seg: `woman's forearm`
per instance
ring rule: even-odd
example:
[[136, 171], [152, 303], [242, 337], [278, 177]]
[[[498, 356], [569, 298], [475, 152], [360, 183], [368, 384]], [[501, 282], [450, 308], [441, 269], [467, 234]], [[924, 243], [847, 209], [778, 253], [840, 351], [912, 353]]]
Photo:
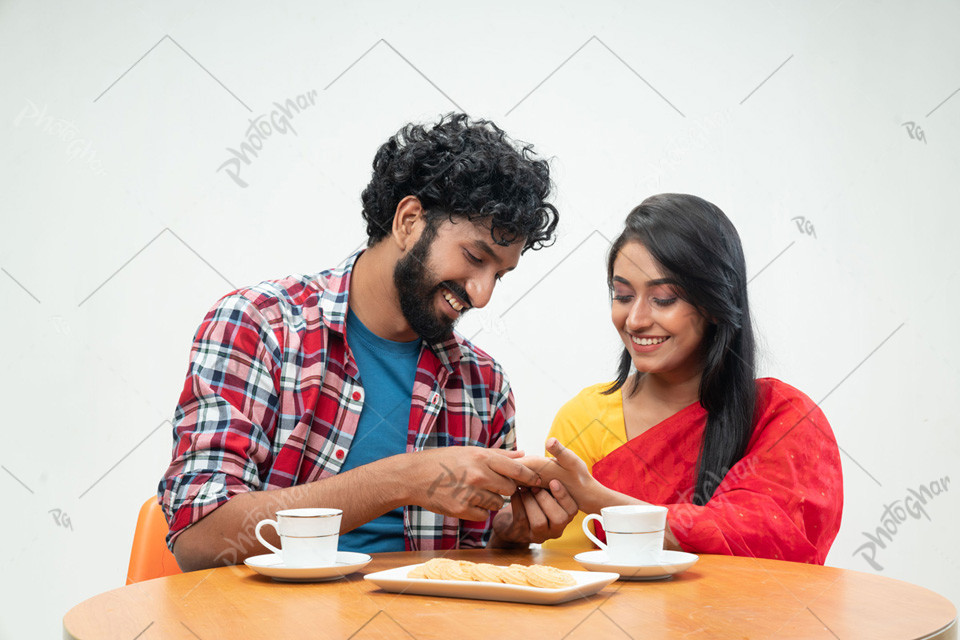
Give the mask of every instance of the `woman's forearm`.
[[[582, 503], [578, 499], [578, 507], [586, 513], [601, 513], [601, 508], [618, 505], [644, 505], [649, 503], [606, 487], [598, 482], [594, 482], [582, 492]], [[668, 521], [665, 526], [664, 539], [664, 549], [671, 550], [682, 550], [676, 537], [672, 531]]]
[[596, 481], [594, 481], [580, 493], [580, 496], [575, 495], [580, 509], [586, 513], [595, 513], [599, 514], [602, 508], [611, 506], [620, 505], [647, 504], [643, 501], [632, 497], [609, 488]]

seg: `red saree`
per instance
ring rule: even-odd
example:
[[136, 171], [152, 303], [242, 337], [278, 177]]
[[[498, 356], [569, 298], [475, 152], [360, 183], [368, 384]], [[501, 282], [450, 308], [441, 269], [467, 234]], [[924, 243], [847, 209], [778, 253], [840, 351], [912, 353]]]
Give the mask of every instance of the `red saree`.
[[728, 471], [707, 505], [699, 506], [690, 503], [695, 489], [696, 467], [707, 412], [696, 402], [624, 444], [593, 466], [593, 477], [606, 486], [639, 499], [668, 507], [668, 524], [684, 551], [767, 558], [822, 564], [840, 526], [842, 507], [842, 479], [839, 451], [830, 426], [820, 410], [806, 395], [777, 379], [758, 379], [759, 418], [745, 456]]

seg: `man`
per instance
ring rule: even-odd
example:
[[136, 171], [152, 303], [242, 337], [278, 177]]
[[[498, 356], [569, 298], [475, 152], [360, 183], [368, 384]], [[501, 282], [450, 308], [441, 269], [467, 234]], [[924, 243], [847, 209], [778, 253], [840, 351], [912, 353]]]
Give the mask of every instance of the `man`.
[[[535, 159], [529, 145], [517, 148], [496, 125], [461, 115], [446, 116], [432, 127], [409, 124], [380, 148], [373, 162], [373, 178], [361, 196], [369, 248], [349, 258], [343, 268], [265, 283], [227, 295], [207, 315], [195, 336], [189, 371], [175, 416], [173, 460], [159, 486], [159, 498], [170, 526], [168, 543], [184, 571], [232, 563], [265, 551], [250, 533], [255, 522], [285, 508], [323, 506], [343, 509], [340, 549], [366, 552], [524, 544], [558, 536], [578, 509], [559, 483], [540, 489], [538, 474], [519, 463], [515, 447], [513, 394], [498, 363], [451, 330], [459, 317], [469, 309], [486, 305], [498, 280], [516, 267], [521, 254], [553, 240], [557, 210], [545, 201], [550, 191], [548, 163]], [[512, 496], [511, 507], [500, 512], [504, 496]]]

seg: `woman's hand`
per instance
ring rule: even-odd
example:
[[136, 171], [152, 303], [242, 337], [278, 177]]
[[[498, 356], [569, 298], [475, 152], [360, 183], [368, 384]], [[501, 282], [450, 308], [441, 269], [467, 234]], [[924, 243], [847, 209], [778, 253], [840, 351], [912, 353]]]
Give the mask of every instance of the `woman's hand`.
[[556, 480], [560, 482], [576, 503], [579, 509], [589, 513], [607, 490], [590, 473], [586, 464], [572, 451], [564, 446], [555, 438], [549, 438], [546, 442], [546, 450], [553, 458], [537, 456], [526, 456], [517, 460], [541, 476], [543, 484]]
[[[639, 505], [652, 504], [605, 487], [590, 474], [585, 463], [573, 452], [565, 447], [555, 438], [549, 438], [546, 443], [546, 449], [554, 458], [540, 458], [541, 464], [530, 464], [531, 455], [518, 460], [542, 476], [543, 483], [560, 481], [577, 502], [579, 509], [587, 513], [599, 513], [603, 507], [618, 505]], [[671, 550], [683, 550], [667, 522], [665, 530], [664, 548]]]

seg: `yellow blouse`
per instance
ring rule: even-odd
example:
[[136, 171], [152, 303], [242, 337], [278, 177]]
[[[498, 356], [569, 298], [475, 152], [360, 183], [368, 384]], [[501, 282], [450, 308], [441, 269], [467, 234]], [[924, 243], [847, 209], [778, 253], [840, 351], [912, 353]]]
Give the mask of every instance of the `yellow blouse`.
[[[585, 388], [559, 409], [547, 437], [556, 437], [560, 443], [572, 451], [585, 462], [591, 473], [594, 464], [627, 442], [621, 390], [605, 396], [600, 392], [611, 385], [610, 381]], [[582, 522], [586, 515], [582, 510], [567, 527], [560, 538], [549, 540], [543, 543], [543, 548], [589, 550], [597, 547], [583, 534]]]

